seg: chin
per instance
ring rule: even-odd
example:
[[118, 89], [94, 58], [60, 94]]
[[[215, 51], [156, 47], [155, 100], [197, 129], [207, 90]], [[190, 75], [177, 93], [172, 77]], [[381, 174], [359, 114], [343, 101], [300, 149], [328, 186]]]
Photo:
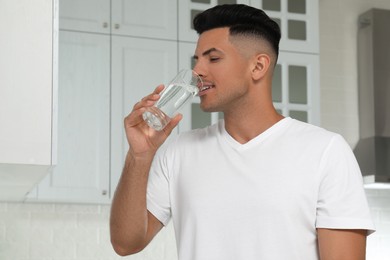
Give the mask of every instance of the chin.
[[200, 104], [200, 107], [203, 112], [211, 112], [209, 113], [214, 112], [220, 112], [220, 110], [219, 110], [214, 107], [212, 107]]

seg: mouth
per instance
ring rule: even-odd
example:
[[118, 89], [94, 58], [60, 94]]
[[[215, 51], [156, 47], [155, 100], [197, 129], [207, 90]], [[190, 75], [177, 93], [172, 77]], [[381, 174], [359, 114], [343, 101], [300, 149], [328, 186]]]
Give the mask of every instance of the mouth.
[[202, 95], [203, 94], [210, 89], [214, 88], [216, 86], [210, 83], [204, 83], [203, 86], [202, 85], [199, 89], [199, 95]]

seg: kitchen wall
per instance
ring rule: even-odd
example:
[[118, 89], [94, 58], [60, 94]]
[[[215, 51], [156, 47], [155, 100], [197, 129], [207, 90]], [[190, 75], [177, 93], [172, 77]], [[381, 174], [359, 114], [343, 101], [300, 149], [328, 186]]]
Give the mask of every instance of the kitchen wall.
[[[108, 260], [113, 259], [172, 260], [176, 259], [175, 243], [171, 224], [161, 232], [146, 250], [134, 256], [122, 258], [115, 255], [110, 244], [108, 231], [109, 205], [32, 204], [16, 203], [0, 203], [0, 260]], [[320, 4], [321, 98], [321, 123], [323, 127], [342, 134], [352, 147], [357, 143], [359, 134], [358, 127], [356, 34], [357, 28], [357, 15], [373, 7], [390, 9], [390, 0], [319, 0]], [[368, 238], [367, 260], [390, 260], [390, 194], [390, 190], [367, 190], [368, 200], [378, 230]]]

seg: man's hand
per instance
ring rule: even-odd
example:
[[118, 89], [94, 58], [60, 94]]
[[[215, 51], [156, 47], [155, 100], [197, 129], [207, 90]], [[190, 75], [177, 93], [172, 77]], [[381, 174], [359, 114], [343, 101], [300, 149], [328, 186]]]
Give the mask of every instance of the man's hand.
[[154, 91], [154, 92], [144, 98], [134, 105], [132, 112], [126, 117], [124, 121], [124, 125], [128, 142], [130, 146], [130, 150], [134, 156], [138, 156], [143, 154], [148, 153], [154, 154], [171, 133], [173, 129], [177, 126], [182, 117], [180, 114], [173, 118], [165, 128], [161, 131], [157, 131], [149, 127], [143, 119], [142, 115], [146, 108], [153, 106], [157, 102], [164, 87], [163, 85], [159, 85]]

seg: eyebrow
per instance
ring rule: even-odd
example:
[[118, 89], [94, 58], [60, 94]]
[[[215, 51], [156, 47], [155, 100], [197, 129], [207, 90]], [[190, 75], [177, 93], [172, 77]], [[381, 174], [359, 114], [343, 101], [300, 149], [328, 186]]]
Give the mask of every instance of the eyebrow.
[[[220, 52], [221, 54], [221, 51], [213, 47], [214, 48], [211, 48], [207, 50], [202, 53], [202, 56], [206, 56], [210, 54], [212, 52]], [[197, 60], [195, 59], [198, 59], [198, 57], [199, 56], [195, 55], [194, 54], [193, 59]]]

